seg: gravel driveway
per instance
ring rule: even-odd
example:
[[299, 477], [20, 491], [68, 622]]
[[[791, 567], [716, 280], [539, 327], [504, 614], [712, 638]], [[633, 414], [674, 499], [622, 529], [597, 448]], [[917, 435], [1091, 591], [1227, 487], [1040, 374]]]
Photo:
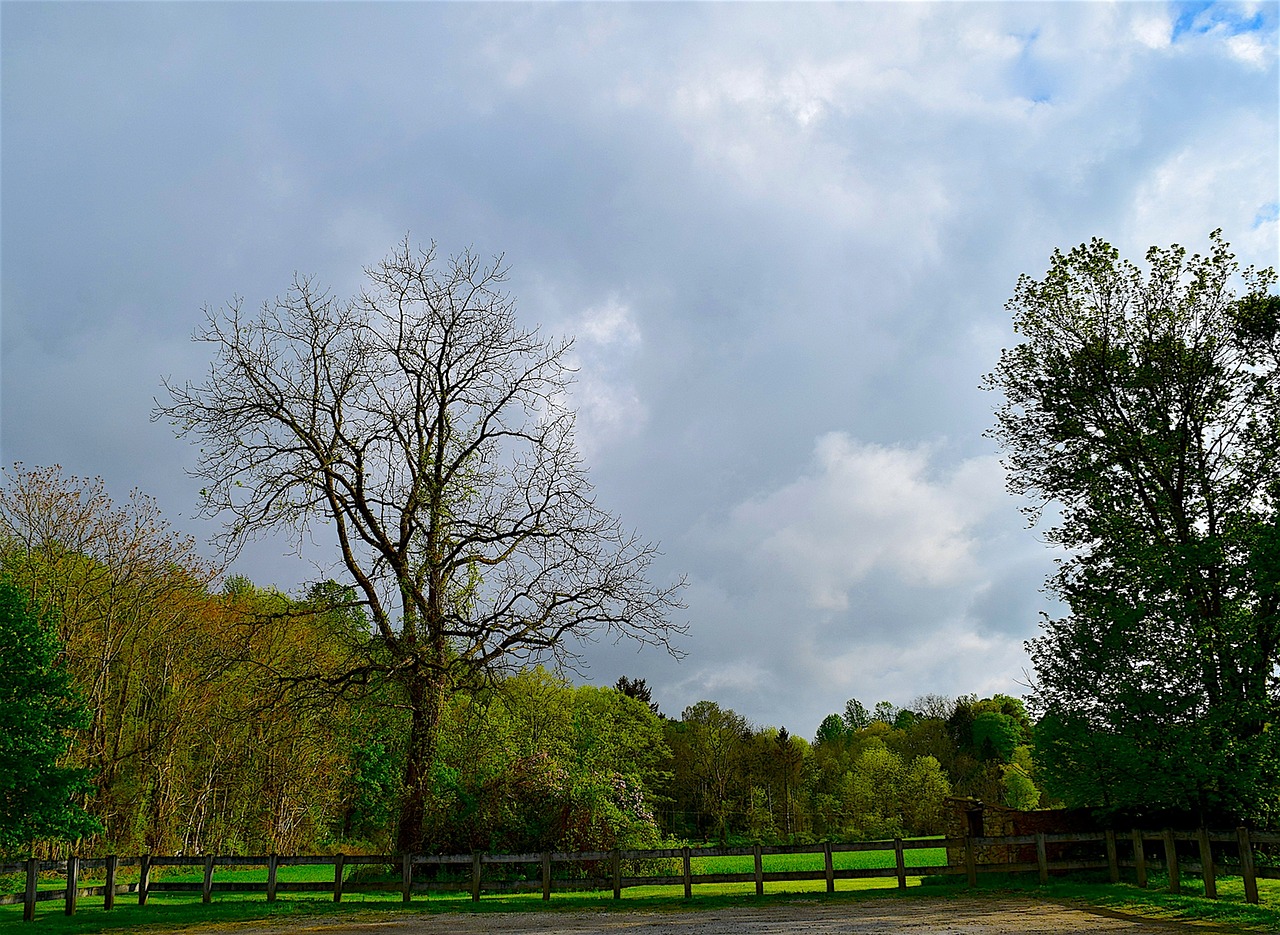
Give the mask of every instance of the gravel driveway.
[[1103, 935], [1163, 935], [1226, 930], [1200, 925], [1142, 920], [1107, 911], [1011, 897], [821, 903], [809, 901], [765, 906], [707, 910], [581, 911], [445, 914], [384, 913], [293, 921], [286, 925], [254, 923], [198, 928], [200, 935], [468, 935], [724, 935], [767, 935], [802, 932], [823, 935], [1069, 935], [1092, 933]]

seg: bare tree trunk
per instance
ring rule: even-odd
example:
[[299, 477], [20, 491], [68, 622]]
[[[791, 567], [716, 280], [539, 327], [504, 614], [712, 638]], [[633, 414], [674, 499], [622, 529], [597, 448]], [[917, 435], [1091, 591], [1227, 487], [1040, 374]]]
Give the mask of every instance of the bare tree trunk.
[[[412, 717], [410, 735], [410, 748], [405, 765], [403, 800], [398, 822], [396, 848], [397, 853], [406, 854], [417, 852], [422, 838], [425, 808], [425, 789], [420, 764], [420, 748], [430, 733], [425, 727], [421, 713], [415, 708]], [[428, 738], [426, 744], [431, 745]]]
[[431, 684], [437, 680], [416, 672], [410, 678], [406, 688], [411, 710], [410, 734], [405, 764], [403, 798], [397, 832], [397, 851], [402, 854], [420, 852], [424, 844], [424, 825], [431, 768], [436, 752], [441, 710], [441, 685]]

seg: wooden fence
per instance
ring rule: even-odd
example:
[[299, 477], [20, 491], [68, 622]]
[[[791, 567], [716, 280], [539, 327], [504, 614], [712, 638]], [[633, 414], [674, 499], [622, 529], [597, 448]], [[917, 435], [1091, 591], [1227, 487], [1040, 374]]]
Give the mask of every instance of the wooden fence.
[[[136, 894], [138, 905], [146, 905], [150, 893], [198, 891], [206, 904], [215, 892], [263, 892], [270, 903], [281, 892], [326, 892], [338, 903], [346, 892], [398, 891], [406, 904], [416, 892], [464, 890], [477, 902], [483, 893], [541, 889], [542, 899], [549, 900], [553, 889], [605, 889], [610, 882], [615, 900], [625, 888], [639, 886], [681, 886], [686, 899], [699, 884], [754, 883], [756, 895], [763, 895], [766, 882], [825, 881], [826, 892], [834, 892], [836, 879], [896, 878], [898, 888], [906, 888], [908, 876], [964, 875], [971, 887], [982, 873], [1037, 873], [1042, 884], [1052, 875], [1081, 870], [1107, 871], [1112, 882], [1120, 882], [1123, 870], [1131, 870], [1136, 884], [1146, 888], [1151, 870], [1167, 872], [1170, 891], [1178, 892], [1183, 871], [1201, 875], [1207, 897], [1217, 899], [1216, 878], [1226, 869], [1242, 877], [1247, 902], [1258, 903], [1257, 878], [1280, 879], [1280, 867], [1256, 865], [1254, 845], [1280, 846], [1280, 834], [1251, 832], [1241, 827], [1234, 832], [1106, 832], [775, 846], [688, 848], [508, 854], [369, 856], [170, 856], [114, 857], [0, 864], [0, 874], [26, 874], [25, 892], [0, 896], [0, 905], [23, 903], [25, 920], [34, 920], [37, 901], [63, 900], [65, 914], [75, 914], [79, 898], [102, 897], [104, 910], [112, 909], [119, 894]], [[752, 873], [692, 873], [692, 861], [699, 857], [753, 857]], [[764, 872], [764, 855], [822, 855], [822, 870]], [[833, 855], [838, 852], [891, 852], [892, 867], [835, 869]], [[332, 881], [279, 881], [280, 866], [331, 865]], [[907, 867], [904, 854], [907, 850], [940, 847], [957, 856], [946, 865]], [[399, 866], [399, 881], [359, 881], [346, 879], [348, 869], [363, 865]], [[517, 864], [540, 867], [538, 881], [485, 878], [485, 869]], [[203, 868], [202, 882], [152, 879], [152, 870], [162, 867]], [[215, 880], [217, 867], [265, 868], [264, 881]], [[461, 880], [425, 879], [422, 871], [428, 868], [461, 870]], [[561, 879], [553, 876], [553, 865], [579, 865], [580, 879]], [[50, 873], [65, 875], [65, 885], [40, 890], [39, 878]], [[81, 874], [101, 870], [106, 879], [102, 885], [81, 886]], [[118, 883], [120, 869], [138, 867], [137, 883]], [[1196, 861], [1179, 855], [1179, 844], [1184, 854], [1195, 852]], [[646, 863], [656, 872], [640, 873]]]

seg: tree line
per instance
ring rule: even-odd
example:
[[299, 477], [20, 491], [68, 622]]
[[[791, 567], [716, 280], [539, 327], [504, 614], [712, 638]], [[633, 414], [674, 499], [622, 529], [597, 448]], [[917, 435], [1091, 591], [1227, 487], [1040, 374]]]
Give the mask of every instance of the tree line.
[[[48, 468], [6, 470], [0, 489], [0, 588], [7, 630], [44, 647], [26, 656], [27, 673], [52, 678], [25, 707], [38, 712], [62, 711], [43, 750], [0, 748], [0, 763], [18, 795], [41, 788], [64, 794], [48, 807], [6, 801], [4, 849], [75, 837], [89, 850], [123, 853], [233, 853], [396, 848], [412, 714], [400, 684], [373, 665], [362, 685], [350, 679], [353, 659], [377, 659], [385, 651], [351, 588], [325, 581], [294, 597], [235, 576], [221, 579], [142, 493], [116, 505], [100, 485]], [[581, 849], [653, 846], [667, 840], [801, 841], [941, 832], [945, 797], [954, 793], [1031, 805], [1017, 779], [1030, 773], [1031, 722], [1017, 698], [923, 698], [906, 710], [882, 702], [869, 713], [856, 699], [825, 720], [812, 740], [762, 725], [710, 700], [691, 705], [677, 719], [664, 716], [644, 679], [621, 677], [613, 687], [579, 686], [537, 665], [501, 674], [453, 693], [440, 714], [442, 729], [424, 784], [423, 838], [434, 851]], [[5, 716], [23, 710], [13, 652], [7, 655]], [[19, 779], [16, 766], [37, 764], [47, 759], [45, 774]]]

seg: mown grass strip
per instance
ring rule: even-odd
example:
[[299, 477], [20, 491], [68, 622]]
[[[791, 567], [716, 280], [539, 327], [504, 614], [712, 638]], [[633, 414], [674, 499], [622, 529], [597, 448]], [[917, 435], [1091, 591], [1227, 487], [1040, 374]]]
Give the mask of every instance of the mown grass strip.
[[[1103, 881], [1053, 879], [1046, 886], [1039, 886], [1034, 877], [980, 882], [978, 889], [982, 891], [1046, 896], [1053, 899], [1092, 906], [1152, 920], [1211, 923], [1236, 932], [1280, 932], [1280, 880], [1260, 879], [1258, 883], [1260, 902], [1257, 906], [1246, 903], [1242, 878], [1218, 876], [1217, 881], [1217, 899], [1205, 898], [1203, 882], [1198, 878], [1181, 877], [1181, 894], [1167, 893], [1168, 877], [1153, 873], [1145, 890], [1132, 883], [1113, 884]], [[921, 892], [934, 889], [926, 886]]]

